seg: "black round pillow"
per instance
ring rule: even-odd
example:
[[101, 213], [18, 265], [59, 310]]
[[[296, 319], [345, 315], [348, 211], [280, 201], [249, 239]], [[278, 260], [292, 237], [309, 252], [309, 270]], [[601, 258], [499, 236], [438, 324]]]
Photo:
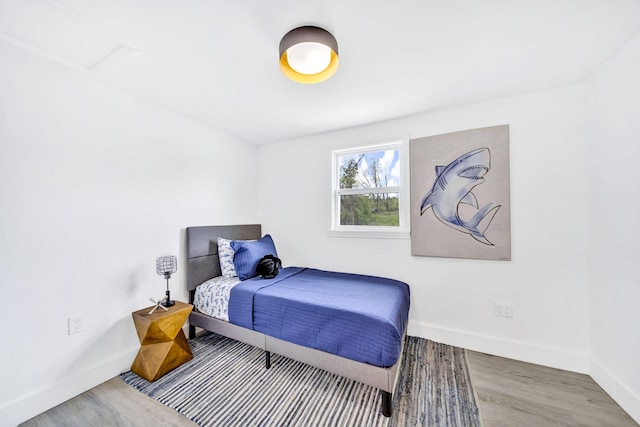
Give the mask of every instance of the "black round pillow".
[[257, 265], [256, 269], [256, 273], [266, 279], [271, 279], [278, 275], [280, 267], [282, 267], [281, 260], [273, 255], [269, 254], [261, 258]]

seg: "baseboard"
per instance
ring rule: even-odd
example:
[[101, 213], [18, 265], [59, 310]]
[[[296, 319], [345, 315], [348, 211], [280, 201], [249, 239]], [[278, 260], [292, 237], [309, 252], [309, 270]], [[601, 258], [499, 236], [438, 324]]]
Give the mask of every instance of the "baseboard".
[[51, 386], [45, 386], [27, 395], [22, 396], [0, 407], [0, 427], [13, 427], [90, 389], [118, 375], [129, 367], [137, 352], [137, 348], [117, 355], [99, 365]]
[[483, 335], [470, 333], [466, 331], [455, 330], [418, 322], [409, 322], [408, 334], [432, 340], [438, 342], [480, 352], [560, 369], [585, 374], [589, 374], [589, 361], [587, 353], [574, 352], [563, 349], [544, 346]]
[[601, 363], [592, 356], [591, 355], [590, 360], [590, 376], [618, 403], [636, 422], [640, 424], [640, 395], [632, 390], [628, 385], [613, 374]]

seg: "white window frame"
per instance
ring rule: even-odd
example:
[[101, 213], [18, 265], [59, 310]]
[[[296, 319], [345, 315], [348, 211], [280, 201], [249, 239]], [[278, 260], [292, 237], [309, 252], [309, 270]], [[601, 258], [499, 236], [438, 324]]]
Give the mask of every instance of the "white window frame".
[[[409, 187], [408, 142], [402, 138], [391, 142], [362, 146], [332, 151], [332, 182], [331, 225], [328, 236], [339, 237], [397, 238], [409, 238]], [[400, 186], [358, 189], [340, 189], [340, 166], [338, 160], [341, 156], [358, 153], [366, 153], [398, 149], [400, 166]], [[399, 226], [380, 226], [340, 225], [340, 199], [341, 195], [379, 193], [389, 193], [397, 191], [399, 199]]]

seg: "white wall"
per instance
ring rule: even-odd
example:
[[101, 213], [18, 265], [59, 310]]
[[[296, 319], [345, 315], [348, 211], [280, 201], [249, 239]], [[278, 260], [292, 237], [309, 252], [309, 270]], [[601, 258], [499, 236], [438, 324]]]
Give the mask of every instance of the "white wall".
[[[88, 74], [70, 70], [0, 42], [0, 264], [3, 302], [0, 320], [5, 327], [0, 362], [4, 372], [0, 388], [0, 425], [14, 425], [127, 369], [139, 347], [129, 313], [147, 304], [148, 296], [162, 296], [164, 281], [154, 273], [154, 257], [165, 254], [183, 255], [181, 232], [188, 225], [258, 222], [258, 212], [266, 232], [272, 233], [285, 264], [383, 275], [407, 281], [412, 286], [411, 334], [486, 352], [581, 372], [588, 372], [638, 421], [640, 374], [637, 362], [640, 353], [638, 255], [639, 203], [631, 185], [640, 175], [632, 157], [639, 154], [640, 41], [637, 37], [598, 71], [587, 85], [587, 111], [583, 84], [414, 116], [378, 124], [264, 146], [257, 148], [103, 85]], [[331, 150], [403, 138], [411, 138], [499, 124], [511, 125], [512, 262], [481, 261], [412, 257], [408, 239], [364, 239], [329, 237]], [[81, 312], [85, 317], [85, 332], [67, 337], [67, 316]], [[512, 302], [515, 311], [512, 320], [493, 316], [493, 301]], [[181, 271], [171, 281], [176, 299], [186, 300]]]
[[589, 150], [589, 187], [590, 191], [589, 218], [589, 254], [590, 310], [591, 376], [640, 423], [640, 198], [637, 190], [640, 179], [640, 167], [638, 161], [640, 157], [640, 35], [637, 35], [599, 69], [587, 82], [590, 127]]
[[[587, 276], [587, 180], [583, 86], [578, 85], [456, 108], [260, 147], [260, 203], [264, 229], [273, 234], [280, 255], [286, 265], [298, 265], [388, 276], [409, 282], [412, 294], [409, 333], [462, 347], [585, 373], [588, 365]], [[331, 193], [331, 150], [404, 138], [413, 138], [500, 124], [510, 124], [512, 228], [512, 262], [411, 257], [409, 239], [370, 239], [329, 237]], [[514, 312], [513, 319], [494, 316], [494, 301], [512, 302]]]
[[[155, 257], [167, 254], [184, 256], [180, 236], [186, 226], [256, 222], [256, 147], [103, 85], [87, 73], [69, 69], [0, 41], [0, 278], [2, 285], [0, 364], [2, 371], [0, 386], [0, 425], [14, 425], [114, 376], [129, 367], [139, 346], [130, 313], [149, 305], [148, 297], [162, 297], [166, 281], [155, 273]], [[67, 316], [84, 313], [84, 332], [67, 336]], [[187, 301], [179, 258], [179, 273], [170, 280], [174, 298]]]

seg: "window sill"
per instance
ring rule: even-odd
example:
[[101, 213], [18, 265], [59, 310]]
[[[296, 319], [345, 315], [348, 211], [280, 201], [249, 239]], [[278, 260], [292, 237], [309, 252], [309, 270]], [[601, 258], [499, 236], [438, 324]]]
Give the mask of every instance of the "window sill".
[[392, 239], [410, 239], [410, 232], [407, 230], [396, 230], [390, 231], [384, 230], [362, 230], [342, 229], [340, 230], [328, 230], [328, 237], [351, 238], [369, 238]]

